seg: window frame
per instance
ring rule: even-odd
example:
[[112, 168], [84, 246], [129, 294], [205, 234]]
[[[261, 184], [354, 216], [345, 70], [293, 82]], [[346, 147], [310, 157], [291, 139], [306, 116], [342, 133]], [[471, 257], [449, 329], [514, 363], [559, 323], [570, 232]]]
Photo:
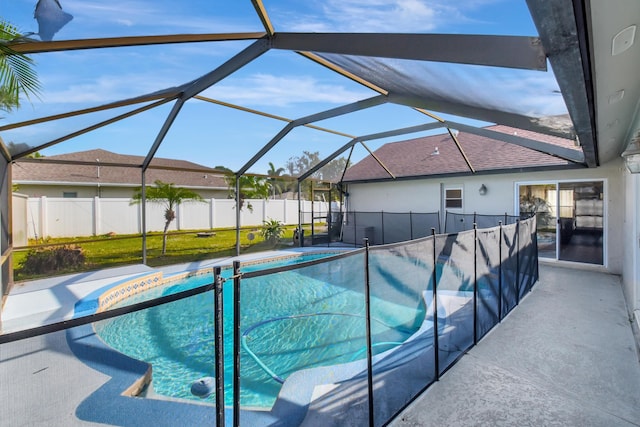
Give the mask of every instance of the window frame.
[[[464, 192], [462, 187], [451, 187], [444, 189], [444, 204], [445, 210], [462, 210], [464, 206]], [[459, 197], [450, 197], [448, 193], [451, 191], [459, 191]], [[450, 206], [449, 203], [455, 201], [459, 201], [459, 206]]]

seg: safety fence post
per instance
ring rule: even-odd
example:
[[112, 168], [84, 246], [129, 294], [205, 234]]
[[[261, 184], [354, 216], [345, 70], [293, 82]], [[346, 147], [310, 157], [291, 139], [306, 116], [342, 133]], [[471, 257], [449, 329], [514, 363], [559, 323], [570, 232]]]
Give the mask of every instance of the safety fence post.
[[357, 212], [354, 211], [353, 214], [353, 229], [354, 229], [353, 233], [353, 237], [354, 247], [357, 247]]
[[241, 338], [240, 321], [241, 317], [240, 312], [240, 298], [241, 294], [240, 289], [241, 282], [240, 267], [240, 262], [236, 260], [233, 262], [234, 296], [233, 300], [234, 311], [233, 322], [234, 320], [233, 339], [233, 350], [234, 354], [233, 371], [234, 375], [233, 388], [233, 423], [234, 427], [239, 427], [240, 423], [240, 360]]
[[499, 323], [502, 319], [502, 301], [503, 297], [502, 292], [503, 285], [502, 272], [502, 266], [503, 262], [502, 255], [502, 246], [503, 236], [502, 221], [499, 221], [499, 269], [498, 292], [498, 313]]
[[410, 210], [409, 214], [410, 230], [410, 240], [413, 240], [413, 224], [412, 217], [412, 213]]
[[438, 322], [437, 285], [437, 264], [436, 241], [436, 235], [435, 228], [431, 228], [433, 240], [433, 259], [432, 282], [433, 289], [432, 292], [433, 321], [434, 337], [434, 344], [435, 352], [434, 356], [435, 370], [435, 381], [439, 380], [440, 373], [439, 366], [439, 341], [438, 336], [439, 332], [438, 327]]
[[370, 293], [369, 255], [370, 250], [368, 238], [364, 238], [363, 242], [365, 249], [365, 287], [364, 291], [365, 299], [365, 306], [366, 314], [365, 318], [366, 322], [366, 338], [367, 360], [367, 375], [368, 397], [369, 423], [370, 427], [374, 427], [374, 413], [373, 390], [372, 342], [371, 335], [371, 316]]
[[520, 228], [520, 221], [519, 218], [516, 222], [516, 281], [516, 305], [519, 305], [520, 299], [520, 289], [522, 281], [520, 275], [520, 240], [519, 236]]
[[216, 427], [225, 427], [225, 412], [224, 389], [224, 334], [223, 327], [224, 323], [223, 304], [223, 293], [222, 286], [224, 282], [221, 276], [221, 267], [218, 266], [213, 269], [214, 285], [214, 335], [215, 357], [216, 400]]
[[477, 311], [478, 305], [478, 288], [477, 265], [477, 248], [478, 244], [477, 229], [477, 223], [474, 222], [473, 226], [474, 234], [474, 248], [473, 252], [474, 260], [473, 262], [474, 266], [474, 283], [473, 306], [473, 329], [474, 345], [477, 345], [478, 341], [477, 332], [477, 320], [478, 315]]

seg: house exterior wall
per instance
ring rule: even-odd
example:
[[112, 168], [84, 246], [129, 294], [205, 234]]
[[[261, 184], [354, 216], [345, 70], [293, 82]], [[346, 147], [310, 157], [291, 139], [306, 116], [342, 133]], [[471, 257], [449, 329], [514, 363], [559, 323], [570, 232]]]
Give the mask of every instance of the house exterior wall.
[[346, 210], [351, 211], [374, 212], [384, 211], [389, 212], [435, 212], [440, 210], [440, 191], [439, 182], [423, 180], [408, 181], [384, 182], [368, 184], [349, 184], [348, 189], [349, 195], [346, 201]]
[[629, 311], [634, 321], [635, 332], [640, 334], [640, 226], [639, 222], [640, 214], [640, 175], [635, 174], [625, 173], [625, 209], [624, 226], [627, 231], [623, 236], [622, 245], [624, 249], [623, 254], [623, 270], [622, 274], [623, 282], [623, 288]]
[[[102, 185], [99, 187], [95, 185], [50, 185], [36, 184], [18, 183], [18, 191], [33, 198], [40, 197], [58, 198], [63, 197], [65, 192], [77, 193], [77, 198], [91, 198], [95, 197], [108, 198], [131, 198], [137, 186], [124, 186]], [[229, 192], [225, 189], [190, 188], [194, 191], [201, 195], [204, 199], [217, 198], [226, 198]]]
[[[624, 182], [625, 186], [624, 197], [626, 202], [624, 212], [624, 222], [625, 232], [621, 237], [620, 242], [623, 249], [624, 256], [623, 263], [624, 268], [622, 273], [623, 287], [627, 304], [633, 323], [639, 348], [640, 350], [640, 174], [632, 174], [625, 170], [624, 173]], [[640, 129], [640, 111], [636, 110], [636, 114], [631, 129], [630, 135], [635, 135]]]
[[[463, 204], [462, 213], [495, 214], [515, 214], [518, 202], [516, 191], [517, 183], [547, 182], [581, 180], [605, 180], [606, 206], [606, 231], [605, 264], [610, 272], [621, 275], [623, 266], [623, 249], [619, 243], [628, 231], [622, 225], [624, 221], [624, 166], [621, 160], [617, 159], [598, 168], [532, 172], [526, 172], [441, 178], [426, 178], [393, 182], [353, 183], [348, 185], [348, 200], [347, 209], [351, 211], [390, 212], [429, 212], [440, 211], [443, 216], [444, 206], [441, 197], [443, 188], [458, 187], [463, 189]], [[487, 188], [487, 193], [483, 196], [479, 194], [479, 188], [483, 183]]]

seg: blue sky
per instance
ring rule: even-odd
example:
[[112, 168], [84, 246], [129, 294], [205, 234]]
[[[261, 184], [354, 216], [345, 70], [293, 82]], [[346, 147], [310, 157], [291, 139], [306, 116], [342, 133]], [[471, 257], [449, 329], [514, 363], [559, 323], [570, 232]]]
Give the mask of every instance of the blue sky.
[[[23, 102], [23, 108], [0, 119], [0, 125], [99, 105], [156, 91], [192, 80], [217, 67], [247, 46], [251, 42], [225, 42], [60, 52], [33, 55], [43, 89], [40, 98]], [[529, 16], [525, 1], [503, 0], [329, 0], [321, 2], [263, 0], [276, 31], [417, 32], [517, 35], [536, 36], [536, 30]], [[59, 0], [65, 12], [72, 14], [74, 19], [55, 35], [54, 40], [143, 35], [199, 33], [260, 32], [263, 28], [249, 0], [212, 1], [138, 0], [125, 1]], [[377, 94], [292, 52], [271, 50], [205, 92], [204, 96], [285, 117], [295, 119], [370, 97]], [[178, 158], [210, 166], [223, 165], [233, 169], [240, 168], [283, 127], [286, 123], [194, 100], [187, 102], [159, 150], [157, 156]], [[482, 81], [482, 74], [474, 67], [445, 66], [436, 67], [434, 86], [460, 92], [460, 96], [476, 96], [483, 102], [513, 102], [508, 96], [526, 99], [520, 94], [524, 87], [545, 88], [526, 97], [532, 109], [549, 108], [551, 115], [557, 111], [558, 98], [551, 73], [532, 72], [509, 79], [509, 72], [487, 73], [488, 85], [499, 87], [505, 97], [491, 90], [471, 95], [469, 81]], [[99, 148], [126, 154], [146, 155], [171, 107], [166, 105], [43, 150], [45, 155]], [[424, 123], [430, 121], [423, 115], [400, 106], [384, 105], [373, 109], [315, 124], [355, 136]], [[350, 138], [306, 129], [296, 129], [250, 170], [257, 173], [266, 173], [269, 161], [281, 167], [289, 157], [300, 155], [303, 150], [320, 151], [322, 158], [347, 142]], [[2, 133], [3, 140], [37, 145], [113, 116], [116, 112], [110, 111]], [[2, 17], [17, 26], [23, 32], [38, 32], [33, 14], [36, 0], [3, 0]], [[353, 157], [357, 161], [368, 153], [360, 147]], [[367, 144], [373, 149], [388, 141], [379, 141]], [[117, 110], [118, 115], [131, 108]]]

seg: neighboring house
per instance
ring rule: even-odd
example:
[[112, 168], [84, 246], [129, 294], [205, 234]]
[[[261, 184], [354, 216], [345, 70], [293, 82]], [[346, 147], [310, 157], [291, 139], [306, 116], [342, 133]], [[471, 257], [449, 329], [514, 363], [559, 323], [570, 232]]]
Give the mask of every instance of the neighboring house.
[[[539, 245], [541, 257], [600, 265], [619, 275], [623, 267], [622, 238], [625, 207], [625, 193], [614, 189], [624, 188], [624, 166], [621, 159], [612, 161], [598, 168], [588, 168], [573, 162], [517, 145], [463, 132], [454, 134], [475, 173], [471, 170], [453, 139], [448, 133], [386, 144], [373, 153], [391, 173], [393, 178], [371, 155], [347, 170], [344, 180], [348, 196], [346, 202], [348, 211], [383, 212], [440, 212], [442, 225], [447, 212], [458, 213], [503, 214], [515, 215], [534, 210], [538, 213]], [[492, 126], [485, 129], [514, 134], [579, 152], [573, 141], [500, 126]]]
[[[114, 164], [134, 166], [142, 164], [145, 157], [119, 154], [100, 149], [91, 150], [51, 156], [36, 161], [18, 161], [12, 166], [13, 184], [17, 185], [19, 193], [34, 197], [69, 197], [86, 198], [90, 197], [113, 198], [130, 198], [136, 188], [141, 187], [141, 167], [119, 167]], [[158, 180], [196, 191], [205, 199], [217, 198], [224, 199], [228, 197], [228, 187], [220, 171], [188, 161], [159, 158], [153, 158], [146, 174], [146, 184], [151, 185]]]

